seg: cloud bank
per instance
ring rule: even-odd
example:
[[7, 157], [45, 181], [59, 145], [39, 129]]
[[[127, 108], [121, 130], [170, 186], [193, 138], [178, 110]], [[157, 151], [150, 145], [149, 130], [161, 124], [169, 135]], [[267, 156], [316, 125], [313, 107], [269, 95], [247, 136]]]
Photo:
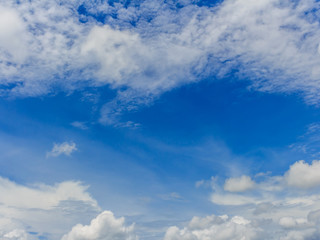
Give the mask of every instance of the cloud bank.
[[102, 111], [101, 123], [114, 124], [121, 113], [152, 102], [155, 97], [174, 88], [209, 77], [214, 78], [225, 78], [233, 74], [239, 79], [249, 80], [252, 89], [270, 92], [301, 92], [309, 103], [318, 104], [320, 87], [319, 82], [320, 72], [318, 68], [320, 62], [319, 43], [320, 30], [317, 18], [319, 14], [319, 2], [311, 0], [304, 1], [254, 0], [228, 0], [211, 7], [199, 6], [189, 1], [178, 1], [179, 9], [173, 4], [160, 1], [145, 1], [135, 4], [116, 4], [69, 1], [37, 1], [28, 2], [0, 2], [0, 17], [0, 78], [1, 96], [38, 96], [63, 91], [72, 91], [86, 87], [108, 86], [117, 92], [115, 99], [105, 105]]

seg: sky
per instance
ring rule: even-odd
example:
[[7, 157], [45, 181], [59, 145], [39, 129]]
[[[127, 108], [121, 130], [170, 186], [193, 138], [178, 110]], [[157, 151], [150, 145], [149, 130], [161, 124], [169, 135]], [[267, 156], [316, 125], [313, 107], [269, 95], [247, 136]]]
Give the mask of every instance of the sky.
[[317, 0], [135, 0], [85, 0], [79, 1], [67, 0], [0, 0], [0, 240], [222, 240], [226, 239], [245, 240], [312, 240], [320, 238], [320, 4]]

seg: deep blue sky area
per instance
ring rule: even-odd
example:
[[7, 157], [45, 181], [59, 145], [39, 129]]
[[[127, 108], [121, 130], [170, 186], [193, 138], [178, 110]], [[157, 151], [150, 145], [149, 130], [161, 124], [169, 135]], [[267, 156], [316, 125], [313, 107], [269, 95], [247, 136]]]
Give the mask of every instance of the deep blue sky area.
[[[299, 141], [299, 137], [305, 134], [308, 126], [319, 119], [319, 109], [314, 106], [307, 105], [299, 95], [286, 95], [265, 93], [248, 90], [248, 85], [244, 82], [238, 82], [233, 79], [215, 80], [208, 79], [199, 83], [191, 84], [174, 89], [158, 98], [151, 106], [143, 106], [136, 111], [124, 113], [120, 121], [131, 121], [141, 124], [136, 129], [100, 125], [98, 120], [100, 116], [100, 109], [102, 105], [114, 96], [114, 91], [107, 89], [88, 89], [82, 92], [74, 92], [70, 94], [60, 93], [54, 96], [48, 96], [40, 98], [29, 98], [1, 99], [1, 107], [2, 116], [0, 120], [2, 133], [19, 138], [27, 138], [45, 148], [50, 148], [53, 142], [74, 141], [78, 138], [85, 142], [98, 143], [124, 155], [105, 159], [103, 155], [96, 154], [90, 161], [98, 166], [96, 170], [100, 168], [111, 168], [115, 171], [121, 171], [123, 163], [112, 163], [114, 158], [122, 158], [144, 167], [155, 173], [158, 177], [162, 176], [182, 178], [185, 173], [194, 181], [204, 175], [210, 177], [213, 173], [217, 162], [221, 156], [208, 142], [215, 141], [221, 143], [235, 156], [244, 156], [250, 164], [258, 165], [256, 171], [268, 171], [264, 165], [268, 154], [263, 151], [267, 149], [285, 151], [289, 150], [289, 145]], [[71, 125], [75, 121], [83, 122], [87, 125], [87, 129], [80, 129]], [[85, 147], [78, 157], [92, 154], [92, 149]], [[180, 152], [188, 149], [201, 148], [198, 153]], [[290, 159], [283, 159], [286, 164]]]

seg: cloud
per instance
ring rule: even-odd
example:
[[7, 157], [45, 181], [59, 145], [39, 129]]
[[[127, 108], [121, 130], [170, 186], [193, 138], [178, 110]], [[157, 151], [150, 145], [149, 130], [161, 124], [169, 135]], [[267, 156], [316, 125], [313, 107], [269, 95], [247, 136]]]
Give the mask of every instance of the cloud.
[[243, 175], [239, 178], [230, 178], [226, 180], [224, 186], [224, 190], [231, 192], [243, 192], [249, 190], [253, 188], [255, 183], [252, 181], [251, 177]]
[[289, 186], [291, 186], [301, 188], [310, 188], [318, 186], [320, 186], [320, 174], [319, 176], [320, 168], [320, 161], [313, 161], [310, 165], [307, 163], [303, 161], [299, 161], [290, 166], [290, 168], [286, 174], [286, 180]]
[[7, 179], [0, 177], [0, 189], [1, 193], [0, 200], [0, 238], [5, 240], [14, 239], [20, 240], [24, 239], [29, 240], [46, 236], [50, 239], [57, 239], [70, 229], [75, 224], [80, 220], [85, 222], [95, 215], [100, 209], [95, 199], [93, 199], [87, 191], [88, 187], [83, 185], [79, 182], [69, 181], [58, 183], [54, 185], [37, 184], [30, 186], [21, 185]]
[[28, 239], [28, 235], [26, 231], [21, 229], [16, 229], [12, 231], [7, 233], [4, 235], [2, 237], [3, 240], [26, 240]]
[[[0, 177], [0, 189], [2, 193], [0, 197], [0, 203], [10, 206], [26, 208], [37, 208], [44, 209], [48, 210], [58, 205], [60, 201], [73, 200], [87, 202], [93, 206], [97, 206], [97, 204], [86, 191], [88, 187], [80, 184], [82, 183], [71, 181], [63, 182], [54, 186], [42, 185], [44, 184], [37, 185], [32, 188], [20, 185], [17, 184], [7, 179]], [[19, 196], [23, 195], [23, 198], [19, 198]]]
[[246, 239], [259, 239], [258, 237], [260, 229], [253, 226], [251, 224], [248, 220], [238, 216], [236, 216], [230, 219], [228, 216], [216, 216], [212, 215], [204, 218], [194, 217], [190, 222], [186, 228], [180, 229], [177, 227], [170, 227], [167, 231], [165, 235], [164, 240], [197, 240], [214, 239], [218, 240], [231, 239], [239, 240]]
[[[150, 103], [163, 93], [185, 84], [206, 79], [210, 76], [214, 79], [226, 77], [233, 73], [240, 79], [251, 80], [251, 89], [270, 92], [301, 92], [310, 104], [318, 104], [320, 86], [319, 82], [320, 72], [318, 68], [320, 62], [319, 47], [320, 28], [316, 16], [319, 11], [316, 1], [293, 1], [267, 0], [258, 1], [246, 0], [225, 1], [212, 7], [200, 7], [186, 0], [179, 9], [166, 1], [145, 1], [125, 6], [120, 3], [111, 5], [104, 2], [99, 3], [70, 1], [2, 2], [0, 8], [0, 56], [3, 60], [0, 64], [0, 95], [21, 96], [40, 96], [60, 90], [69, 92], [86, 87], [108, 86], [117, 92], [116, 97], [104, 106], [101, 112], [101, 122], [107, 124], [117, 124], [122, 113]], [[97, 16], [105, 16], [103, 20]]]
[[27, 54], [27, 49], [25, 49], [25, 43], [23, 39], [25, 33], [25, 26], [23, 21], [19, 14], [16, 10], [10, 8], [0, 7], [0, 47], [0, 53], [4, 61], [11, 57], [15, 61], [19, 63], [23, 62]]
[[87, 130], [88, 129], [88, 125], [87, 127], [86, 122], [75, 121], [71, 123], [72, 126], [83, 130]]
[[[317, 176], [319, 161], [316, 160], [309, 164], [303, 161], [299, 161], [292, 164], [284, 174], [279, 176], [273, 176], [270, 174], [258, 174], [252, 179], [248, 176], [243, 176], [239, 178], [230, 178], [220, 185], [217, 177], [213, 178], [211, 185], [213, 191], [209, 199], [215, 204], [219, 211], [231, 216], [238, 216], [248, 221], [247, 227], [254, 229], [260, 229], [250, 236], [245, 239], [318, 239], [320, 236], [320, 213], [319, 181]], [[173, 228], [168, 230], [167, 234], [172, 237], [167, 239], [205, 239], [209, 238], [207, 234], [211, 234], [212, 230], [218, 228], [216, 223], [212, 222], [201, 229], [202, 234], [196, 234], [200, 227], [194, 230], [189, 225], [182, 229]], [[242, 236], [233, 231], [234, 236], [229, 235], [229, 239], [241, 239]], [[250, 191], [246, 191], [245, 183], [250, 182]], [[236, 228], [230, 225], [229, 231]], [[251, 186], [254, 181], [254, 188]]]
[[67, 155], [65, 156], [70, 156], [72, 152], [76, 151], [77, 149], [76, 144], [73, 142], [64, 142], [59, 144], [55, 143], [51, 151], [47, 153], [47, 157], [57, 157], [61, 155], [62, 154]]
[[124, 224], [124, 218], [115, 218], [112, 212], [108, 211], [104, 211], [91, 221], [90, 225], [84, 225], [79, 224], [73, 227], [71, 231], [67, 234], [63, 236], [61, 240], [88, 240], [92, 239], [99, 240], [138, 240], [137, 236], [133, 233], [134, 225], [127, 227]]

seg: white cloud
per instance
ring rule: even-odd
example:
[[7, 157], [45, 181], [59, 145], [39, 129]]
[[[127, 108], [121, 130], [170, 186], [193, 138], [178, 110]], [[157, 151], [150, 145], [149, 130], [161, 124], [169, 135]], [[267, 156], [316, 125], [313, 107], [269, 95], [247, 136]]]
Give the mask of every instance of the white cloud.
[[21, 229], [16, 229], [14, 230], [9, 232], [3, 235], [2, 238], [4, 240], [26, 240], [28, 239], [28, 235], [25, 230]]
[[286, 174], [286, 180], [289, 186], [291, 186], [301, 188], [309, 188], [313, 187], [320, 186], [320, 161], [313, 161], [311, 165], [303, 161], [299, 161], [290, 166], [290, 168]]
[[254, 181], [252, 181], [251, 177], [243, 175], [244, 176], [242, 176], [238, 178], [230, 178], [226, 180], [224, 186], [224, 190], [231, 192], [243, 192], [249, 190], [253, 188], [255, 184]]
[[24, 35], [26, 34], [25, 29], [24, 23], [19, 14], [16, 10], [9, 8], [4, 8], [0, 6], [0, 53], [3, 60], [7, 60], [10, 58], [19, 63], [23, 61], [27, 54], [27, 49], [25, 48]]
[[[51, 186], [40, 184], [33, 187], [28, 187], [21, 185], [19, 185], [7, 179], [0, 177], [0, 192], [1, 190], [0, 202], [5, 205], [10, 206], [25, 208], [37, 208], [49, 210], [58, 205], [62, 201], [70, 200], [81, 201], [86, 202], [93, 206], [97, 206], [96, 201], [86, 192], [87, 186], [83, 186], [80, 182], [69, 181], [58, 184]], [[19, 198], [20, 195], [23, 195], [23, 198]]]
[[98, 240], [138, 240], [137, 236], [133, 233], [134, 225], [127, 227], [124, 224], [124, 218], [115, 218], [112, 212], [108, 211], [104, 211], [91, 221], [90, 225], [86, 225], [84, 226], [80, 224], [74, 226], [70, 232], [62, 237], [62, 240], [89, 240], [93, 239]]
[[251, 225], [249, 221], [241, 217], [237, 216], [230, 219], [226, 216], [215, 216], [214, 215], [203, 218], [194, 217], [186, 228], [180, 229], [177, 227], [170, 227], [167, 231], [165, 235], [164, 240], [204, 240], [209, 239], [222, 240], [233, 239], [237, 240], [250, 239], [258, 239], [259, 228], [256, 228]]
[[[272, 92], [303, 92], [309, 103], [318, 103], [320, 86], [319, 82], [320, 72], [318, 68], [320, 61], [319, 48], [320, 30], [318, 22], [315, 17], [318, 12], [317, 3], [311, 0], [298, 2], [274, 0], [264, 0], [260, 1], [244, 0], [225, 1], [211, 8], [184, 3], [180, 10], [169, 8], [165, 2], [144, 2], [139, 5], [123, 7], [120, 3], [114, 6], [103, 3], [84, 1], [83, 4], [92, 15], [106, 15], [106, 25], [96, 21], [91, 17], [80, 15], [76, 11], [80, 3], [73, 1], [36, 1], [29, 2], [0, 2], [0, 56], [3, 60], [0, 64], [0, 84], [3, 88], [1, 94], [19, 96], [38, 96], [60, 89], [71, 91], [87, 86], [98, 86], [107, 85], [119, 91], [117, 96], [103, 108], [101, 122], [114, 124], [121, 113], [152, 102], [155, 97], [176, 87], [200, 80], [208, 76], [224, 77], [236, 68], [240, 79], [251, 79], [253, 89]], [[107, 18], [112, 13], [118, 13], [118, 19]], [[135, 28], [127, 22], [135, 20]], [[87, 23], [81, 23], [78, 19], [85, 19]], [[149, 16], [152, 20], [146, 20], [145, 16]]]
[[301, 225], [306, 225], [308, 223], [307, 219], [303, 218], [284, 217], [282, 217], [279, 221], [279, 223], [282, 227], [287, 228], [296, 228], [300, 226]]
[[[319, 223], [320, 219], [320, 206], [319, 187], [318, 177], [319, 169], [319, 161], [313, 161], [311, 165], [303, 161], [298, 161], [291, 165], [288, 171], [281, 176], [273, 176], [270, 174], [260, 174], [256, 175], [254, 181], [248, 176], [237, 178], [230, 178], [225, 181], [224, 185], [220, 186], [216, 176], [212, 185], [213, 192], [210, 197], [212, 203], [219, 206], [219, 211], [227, 214], [231, 216], [240, 216], [250, 222], [249, 226], [259, 229], [258, 235], [257, 239], [318, 239], [320, 236], [320, 227]], [[203, 236], [194, 237], [190, 225], [181, 230], [175, 229], [174, 236], [180, 236], [175, 239], [181, 239], [189, 233], [191, 239], [208, 239]], [[254, 182], [254, 187], [249, 191], [244, 191], [242, 186], [247, 184], [240, 183], [242, 178]], [[212, 231], [214, 224], [210, 224], [205, 226], [202, 231], [208, 233]], [[241, 187], [241, 191], [238, 191], [240, 187], [236, 186], [238, 182]], [[255, 237], [249, 237], [245, 239], [255, 239]], [[174, 229], [171, 229], [168, 234], [173, 231]], [[230, 237], [231, 240], [237, 237]], [[230, 194], [230, 190], [234, 192]]]
[[59, 144], [55, 143], [51, 151], [47, 153], [47, 157], [57, 157], [61, 155], [62, 154], [67, 155], [65, 156], [70, 156], [72, 152], [76, 151], [77, 149], [76, 144], [73, 142], [64, 142]]
[[[4, 178], [0, 178], [0, 238], [5, 240], [14, 239], [20, 240], [24, 239], [29, 240], [43, 236], [47, 236], [51, 239], [57, 239], [70, 229], [75, 224], [81, 219], [81, 222], [86, 222], [97, 213], [100, 209], [96, 202], [87, 191], [87, 187], [78, 182], [71, 181], [63, 182], [53, 185], [38, 184], [31, 186], [24, 186]], [[34, 232], [34, 235], [30, 235], [30, 232]]]

